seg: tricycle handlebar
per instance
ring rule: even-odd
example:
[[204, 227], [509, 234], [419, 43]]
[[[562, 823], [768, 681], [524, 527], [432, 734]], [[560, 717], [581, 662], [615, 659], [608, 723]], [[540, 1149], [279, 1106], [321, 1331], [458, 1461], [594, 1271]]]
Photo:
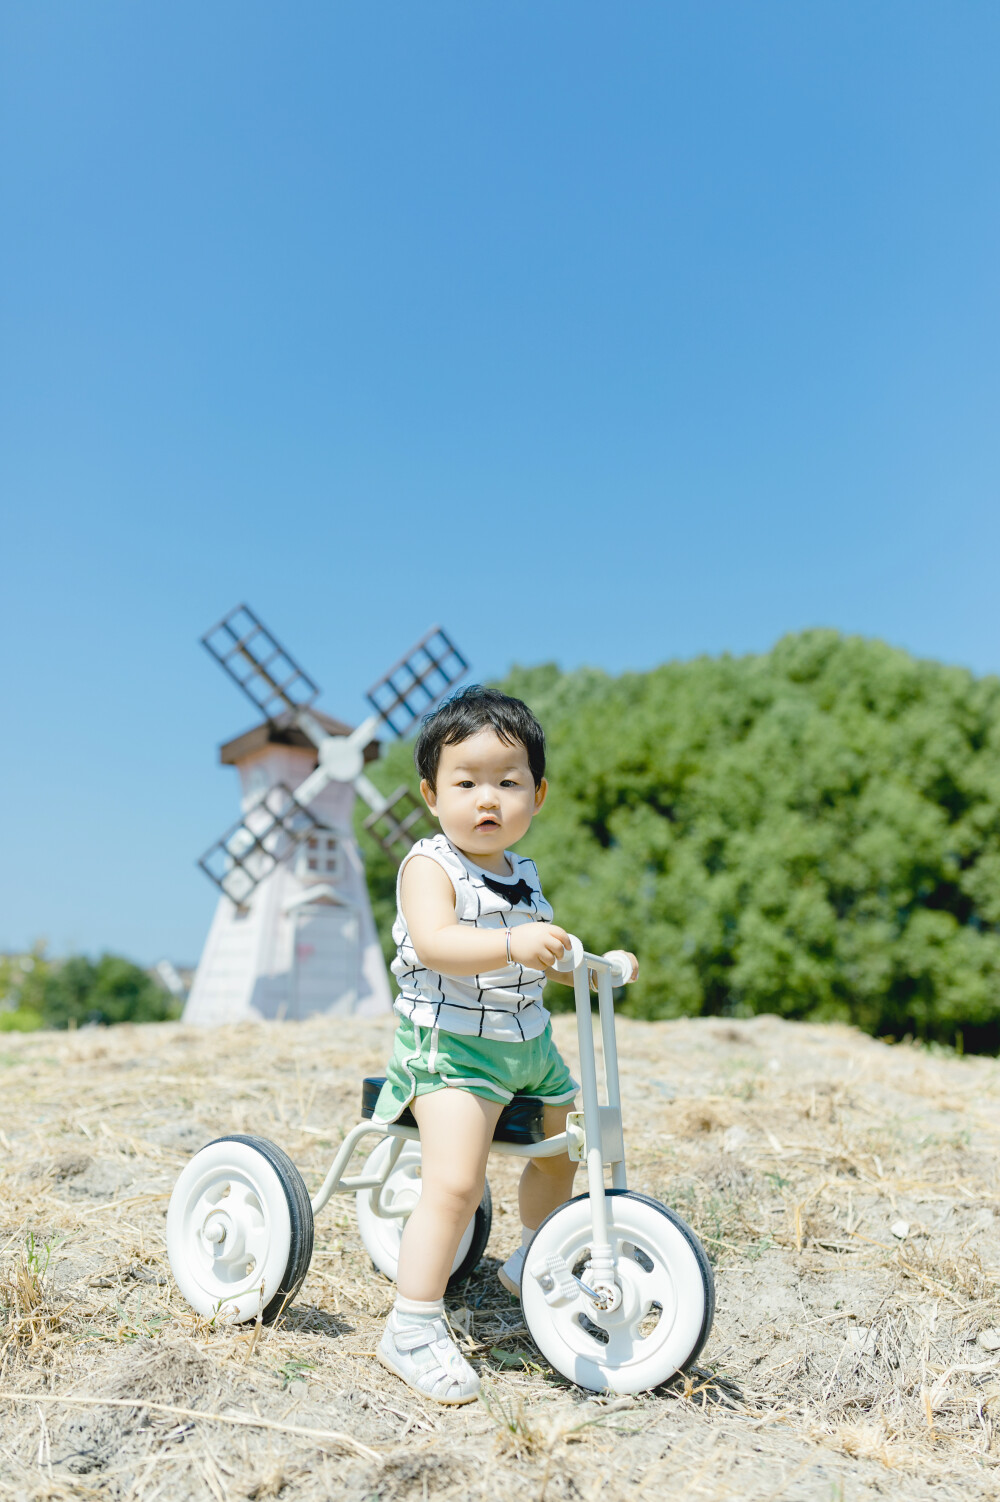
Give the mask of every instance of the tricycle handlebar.
[[582, 966], [594, 974], [606, 973], [610, 976], [613, 985], [624, 985], [632, 979], [631, 961], [624, 951], [610, 951], [607, 956], [598, 956], [585, 951], [581, 942], [577, 937], [570, 935], [570, 949], [564, 952], [563, 958], [555, 963], [552, 968], [561, 972], [571, 972]]

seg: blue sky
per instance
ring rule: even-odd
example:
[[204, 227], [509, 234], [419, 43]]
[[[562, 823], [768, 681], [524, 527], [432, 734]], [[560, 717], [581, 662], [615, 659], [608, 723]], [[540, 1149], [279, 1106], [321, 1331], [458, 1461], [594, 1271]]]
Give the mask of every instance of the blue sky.
[[215, 764], [215, 746], [254, 718], [196, 640], [230, 605], [248, 599], [323, 686], [322, 707], [356, 720], [364, 688], [433, 622], [447, 625], [485, 678], [518, 661], [642, 669], [674, 656], [764, 650], [784, 632], [822, 623], [986, 672], [1000, 671], [995, 579], [1000, 529], [998, 194], [1000, 9], [988, 3], [631, 0], [627, 6], [550, 0], [136, 4], [6, 0], [0, 11], [0, 483], [2, 490], [3, 841], [0, 949], [47, 937], [53, 947], [196, 959], [214, 902], [193, 860], [237, 813], [234, 773]]

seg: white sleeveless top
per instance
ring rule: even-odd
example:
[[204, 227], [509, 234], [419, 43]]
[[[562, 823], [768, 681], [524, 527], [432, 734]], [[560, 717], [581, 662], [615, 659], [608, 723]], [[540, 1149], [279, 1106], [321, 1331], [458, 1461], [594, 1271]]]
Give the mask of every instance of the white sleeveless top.
[[[551, 922], [553, 910], [542, 894], [535, 862], [505, 851], [512, 875], [503, 878], [476, 865], [460, 853], [442, 833], [416, 842], [402, 863], [397, 880], [397, 917], [391, 934], [398, 947], [391, 969], [400, 989], [394, 1009], [417, 1026], [498, 1040], [525, 1041], [542, 1034], [550, 1016], [542, 1001], [545, 973], [516, 963], [468, 977], [454, 977], [431, 972], [420, 963], [412, 944], [399, 899], [401, 877], [407, 863], [415, 854], [432, 858], [445, 870], [454, 888], [456, 919], [462, 924], [493, 930], [516, 927], [528, 922]], [[530, 901], [524, 900], [523, 889], [515, 903], [489, 886], [513, 886], [521, 880], [530, 890]]]

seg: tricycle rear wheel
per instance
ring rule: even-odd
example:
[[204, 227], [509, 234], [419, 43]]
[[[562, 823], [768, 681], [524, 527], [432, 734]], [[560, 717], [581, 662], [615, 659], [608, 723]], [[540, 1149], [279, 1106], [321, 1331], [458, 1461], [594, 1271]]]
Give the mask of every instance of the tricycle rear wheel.
[[[376, 1197], [381, 1195], [381, 1204], [390, 1210], [394, 1204], [407, 1207], [407, 1216], [415, 1206], [421, 1190], [419, 1141], [406, 1140], [381, 1189], [359, 1190], [356, 1195], [358, 1225], [362, 1240], [376, 1268], [394, 1282], [397, 1277], [399, 1248], [406, 1216], [376, 1215]], [[484, 1182], [483, 1196], [460, 1242], [448, 1284], [451, 1289], [469, 1275], [479, 1263], [489, 1239], [492, 1217], [492, 1203], [488, 1182]], [[363, 1174], [373, 1176], [382, 1174], [395, 1139], [386, 1136], [373, 1150], [365, 1162]]]
[[296, 1166], [280, 1147], [266, 1139], [234, 1134], [213, 1141], [196, 1153], [180, 1174], [170, 1197], [166, 1226], [168, 1256], [177, 1285], [193, 1308], [206, 1318], [240, 1322], [257, 1319], [271, 1324], [297, 1295], [309, 1266], [313, 1249], [314, 1223], [308, 1191]]

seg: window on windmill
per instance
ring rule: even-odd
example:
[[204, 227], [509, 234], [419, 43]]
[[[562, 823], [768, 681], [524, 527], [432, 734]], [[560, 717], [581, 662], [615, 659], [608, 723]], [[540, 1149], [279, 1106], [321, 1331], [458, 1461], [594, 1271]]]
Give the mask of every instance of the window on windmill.
[[341, 867], [338, 838], [335, 833], [320, 830], [311, 834], [303, 841], [299, 859], [298, 871], [301, 878], [320, 881], [336, 879]]

